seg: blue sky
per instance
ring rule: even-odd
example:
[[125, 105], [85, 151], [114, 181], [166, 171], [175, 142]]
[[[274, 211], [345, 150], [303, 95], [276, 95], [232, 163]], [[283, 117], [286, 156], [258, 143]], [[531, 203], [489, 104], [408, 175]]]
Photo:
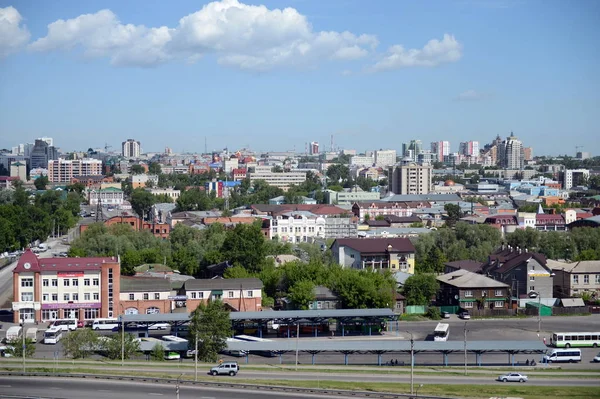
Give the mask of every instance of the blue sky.
[[144, 151], [162, 151], [166, 145], [177, 151], [203, 151], [206, 136], [209, 149], [248, 147], [258, 150], [302, 150], [306, 142], [318, 141], [327, 149], [333, 134], [336, 147], [359, 149], [400, 148], [402, 142], [420, 138], [427, 147], [431, 141], [449, 140], [455, 152], [460, 141], [477, 140], [483, 144], [513, 131], [536, 155], [574, 153], [576, 144], [595, 155], [600, 155], [600, 87], [598, 73], [600, 69], [600, 1], [455, 0], [421, 1], [302, 0], [247, 2], [224, 0], [218, 3], [195, 1], [0, 1], [0, 147], [8, 147], [43, 136], [53, 136], [57, 145], [66, 150], [102, 147], [106, 143], [116, 148], [127, 138], [141, 140]]

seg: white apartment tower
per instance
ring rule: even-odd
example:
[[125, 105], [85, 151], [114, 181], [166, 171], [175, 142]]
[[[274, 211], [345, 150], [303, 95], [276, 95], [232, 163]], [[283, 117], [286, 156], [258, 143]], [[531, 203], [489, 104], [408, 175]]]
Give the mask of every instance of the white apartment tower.
[[450, 145], [449, 141], [437, 141], [431, 143], [431, 152], [437, 155], [437, 161], [441, 162], [445, 162], [445, 157], [448, 157], [450, 154]]
[[521, 141], [514, 136], [511, 131], [511, 136], [507, 137], [500, 145], [498, 149], [498, 159], [500, 166], [506, 169], [519, 170], [524, 168], [524, 149]]
[[396, 150], [379, 150], [374, 152], [374, 163], [376, 167], [380, 167], [385, 168], [394, 165], [396, 162]]
[[479, 156], [479, 142], [477, 141], [470, 141], [466, 142], [461, 142], [459, 146], [459, 153], [465, 156], [471, 157], [475, 157]]
[[128, 139], [128, 140], [122, 143], [122, 155], [127, 158], [139, 158], [141, 150], [141, 146], [140, 142], [132, 139]]
[[409, 162], [400, 165], [396, 165], [389, 168], [389, 187], [393, 193], [402, 195], [413, 194], [428, 194], [430, 191], [432, 183], [432, 165], [420, 165], [413, 162]]

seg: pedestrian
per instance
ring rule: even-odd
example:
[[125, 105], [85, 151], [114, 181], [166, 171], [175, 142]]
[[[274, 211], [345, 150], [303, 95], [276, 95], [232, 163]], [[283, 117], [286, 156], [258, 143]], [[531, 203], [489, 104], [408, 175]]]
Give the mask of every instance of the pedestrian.
[[546, 344], [546, 337], [543, 337], [543, 342], [545, 346]]

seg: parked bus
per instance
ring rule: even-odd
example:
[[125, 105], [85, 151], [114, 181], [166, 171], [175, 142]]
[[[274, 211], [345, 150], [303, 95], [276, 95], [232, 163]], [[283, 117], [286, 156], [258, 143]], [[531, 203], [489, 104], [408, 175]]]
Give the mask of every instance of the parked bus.
[[571, 363], [576, 362], [581, 362], [581, 349], [554, 349], [548, 351], [546, 355], [543, 357], [543, 361], [548, 363], [555, 362], [567, 362]]
[[58, 327], [51, 327], [45, 331], [44, 334], [44, 344], [56, 344], [61, 340], [63, 331], [62, 328]]
[[434, 331], [434, 341], [447, 341], [449, 336], [449, 324], [445, 323], [438, 323]]
[[[238, 335], [233, 337], [236, 339], [240, 341], [253, 342], [274, 342], [271, 340], [257, 337], [253, 336], [243, 335]], [[269, 357], [276, 356], [276, 353], [273, 351], [264, 351], [260, 350], [262, 351], [251, 351], [251, 352], [262, 356]]]
[[95, 330], [115, 330], [119, 328], [120, 326], [118, 319], [114, 318], [101, 318], [97, 319], [94, 319], [92, 325], [92, 329]]
[[78, 320], [76, 319], [58, 319], [53, 322], [51, 326], [55, 327], [59, 327], [64, 331], [69, 331], [69, 330], [73, 331], [77, 329], [77, 324]]
[[551, 337], [551, 345], [557, 347], [562, 347], [566, 348], [575, 347], [596, 347], [600, 346], [600, 332], [554, 332]]

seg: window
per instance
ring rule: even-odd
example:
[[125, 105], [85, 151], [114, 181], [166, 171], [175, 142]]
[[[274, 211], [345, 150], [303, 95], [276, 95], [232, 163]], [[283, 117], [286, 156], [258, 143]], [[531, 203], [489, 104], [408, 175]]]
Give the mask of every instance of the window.
[[31, 292], [25, 292], [21, 293], [21, 301], [24, 302], [29, 302], [33, 301], [33, 293]]
[[98, 318], [99, 314], [99, 309], [85, 309], [84, 312], [84, 318], [87, 320]]
[[471, 290], [467, 290], [465, 291], [464, 292], [464, 296], [467, 297], [473, 297], [473, 292]]
[[228, 293], [228, 297], [231, 298], [235, 297], [234, 296], [234, 292], [233, 291], [229, 291]]
[[196, 292], [191, 292], [191, 299], [196, 299]]
[[481, 293], [481, 297], [484, 298], [487, 296], [487, 292], [486, 290], [482, 290]]
[[500, 307], [498, 308], [504, 307], [504, 302], [502, 301], [495, 301], [494, 303], [494, 307]]
[[91, 279], [88, 278], [84, 279], [84, 286], [90, 286], [90, 280]]
[[203, 292], [199, 292], [198, 294], [198, 298], [201, 299], [203, 299]]
[[58, 300], [58, 294], [52, 294], [52, 301], [57, 302]]
[[530, 268], [531, 271], [534, 271], [535, 270], [535, 266], [533, 265], [531, 265]]
[[72, 279], [72, 286], [78, 286], [78, 279]]
[[495, 290], [495, 296], [498, 297], [503, 296], [503, 294], [502, 290]]
[[596, 274], [598, 275], [595, 275], [595, 284], [600, 284], [600, 274]]
[[529, 286], [529, 291], [535, 291], [535, 286]]
[[49, 294], [43, 294], [42, 297], [42, 301], [44, 302], [48, 302], [49, 300]]
[[134, 294], [130, 293], [129, 296], [129, 300], [134, 300]]
[[63, 286], [70, 286], [70, 280], [68, 279], [64, 279], [63, 282]]
[[160, 300], [160, 293], [154, 293], [154, 299], [156, 300]]
[[43, 279], [42, 282], [43, 287], [49, 287], [49, 279]]
[[78, 293], [73, 293], [72, 296], [72, 300], [74, 301], [78, 301]]
[[535, 276], [530, 276], [529, 279], [529, 281], [535, 281]]
[[95, 286], [99, 286], [99, 280], [98, 278], [94, 278], [93, 281], [93, 285]]
[[473, 302], [465, 302], [463, 303], [464, 307], [465, 308], [473, 308]]
[[573, 277], [573, 284], [578, 284], [579, 282], [579, 280], [578, 275], [574, 274]]
[[69, 301], [70, 299], [70, 295], [69, 293], [65, 293], [63, 296], [64, 301]]
[[21, 287], [33, 287], [33, 278], [22, 278], [21, 281]]
[[84, 293], [84, 301], [89, 301], [90, 299], [90, 293]]
[[52, 287], [58, 287], [58, 279], [52, 279], [52, 282], [51, 283]]
[[585, 285], [589, 284], [589, 275], [584, 275], [584, 284], [587, 284]]
[[253, 292], [254, 291], [251, 290], [247, 291], [247, 296], [248, 298], [252, 298], [253, 296]]
[[99, 293], [93, 293], [93, 300], [99, 300]]
[[143, 293], [143, 298], [144, 300], [148, 300], [149, 298], [149, 294], [147, 293]]

